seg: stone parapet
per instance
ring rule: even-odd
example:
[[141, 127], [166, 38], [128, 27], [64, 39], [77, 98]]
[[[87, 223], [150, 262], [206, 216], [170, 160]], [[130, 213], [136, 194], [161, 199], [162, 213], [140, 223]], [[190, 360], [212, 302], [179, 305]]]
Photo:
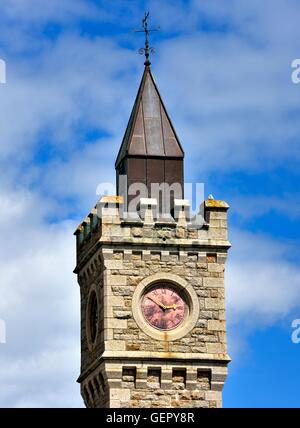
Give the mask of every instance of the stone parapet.
[[[123, 212], [123, 198], [116, 196], [112, 197], [104, 196], [93, 210], [77, 228], [75, 232], [77, 243], [77, 264], [75, 274], [90, 256], [92, 249], [96, 250], [98, 245], [110, 244], [128, 246], [140, 245], [149, 247], [162, 246], [171, 246], [192, 247], [218, 247], [227, 250], [230, 246], [227, 236], [227, 211], [229, 207], [225, 201], [208, 200], [204, 201], [204, 216], [202, 224], [198, 225], [190, 221], [189, 204], [187, 200], [174, 200], [174, 217], [157, 217], [157, 203], [155, 199], [142, 198], [140, 202], [141, 211], [130, 217]], [[97, 221], [94, 216], [98, 216]]]

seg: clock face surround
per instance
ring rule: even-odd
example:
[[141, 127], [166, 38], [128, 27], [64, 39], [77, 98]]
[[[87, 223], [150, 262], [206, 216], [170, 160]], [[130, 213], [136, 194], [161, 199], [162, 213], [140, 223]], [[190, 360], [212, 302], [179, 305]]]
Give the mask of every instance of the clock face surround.
[[156, 329], [165, 331], [172, 330], [180, 326], [186, 318], [188, 314], [188, 308], [184, 294], [178, 287], [169, 283], [160, 282], [156, 284], [147, 290], [142, 297], [141, 304], [141, 309], [144, 317], [148, 324]]

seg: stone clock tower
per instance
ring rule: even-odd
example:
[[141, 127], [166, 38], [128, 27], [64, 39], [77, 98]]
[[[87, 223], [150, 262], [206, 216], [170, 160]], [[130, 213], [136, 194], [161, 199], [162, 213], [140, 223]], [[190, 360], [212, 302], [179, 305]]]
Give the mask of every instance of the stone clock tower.
[[[146, 56], [145, 69], [116, 163], [117, 181], [117, 196], [104, 196], [74, 232], [77, 238], [77, 265], [75, 269], [80, 287], [81, 299], [81, 373], [78, 380], [86, 407], [220, 407], [222, 403], [222, 390], [227, 373], [229, 358], [227, 354], [224, 293], [224, 269], [229, 243], [227, 239], [227, 202], [210, 198], [202, 203], [204, 219], [201, 223], [190, 218], [188, 200], [183, 199], [183, 161], [184, 153], [168, 115], [151, 72], [149, 60]], [[136, 183], [148, 190], [148, 194], [136, 190]], [[159, 192], [153, 193], [153, 184], [162, 185]], [[174, 190], [168, 193], [162, 184]], [[129, 206], [135, 200], [136, 208]]]

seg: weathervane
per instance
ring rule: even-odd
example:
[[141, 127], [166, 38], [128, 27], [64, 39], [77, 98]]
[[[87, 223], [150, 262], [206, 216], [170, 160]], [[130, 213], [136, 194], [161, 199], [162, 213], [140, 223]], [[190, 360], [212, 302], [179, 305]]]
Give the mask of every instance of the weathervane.
[[149, 33], [152, 32], [157, 31], [161, 28], [159, 27], [155, 28], [157, 29], [150, 29], [148, 28], [148, 24], [149, 12], [145, 12], [145, 15], [142, 21], [142, 25], [143, 29], [141, 30], [134, 30], [134, 32], [144, 32], [145, 34], [145, 48], [141, 48], [138, 52], [142, 55], [144, 54], [146, 59], [144, 63], [145, 66], [150, 66], [151, 63], [149, 59], [150, 53], [155, 53], [155, 49], [154, 48], [149, 46]]

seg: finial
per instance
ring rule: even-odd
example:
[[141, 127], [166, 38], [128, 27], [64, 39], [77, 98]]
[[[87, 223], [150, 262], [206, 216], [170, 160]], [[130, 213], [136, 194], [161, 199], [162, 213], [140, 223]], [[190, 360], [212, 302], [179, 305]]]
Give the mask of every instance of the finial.
[[152, 32], [157, 31], [161, 28], [157, 27], [156, 29], [150, 29], [148, 28], [148, 24], [149, 12], [145, 12], [145, 13], [144, 17], [142, 21], [142, 25], [143, 29], [141, 30], [134, 30], [134, 32], [144, 32], [145, 34], [145, 47], [140, 49], [139, 53], [143, 55], [144, 54], [146, 59], [145, 60], [144, 64], [145, 66], [149, 66], [151, 65], [150, 58], [149, 60], [150, 53], [155, 53], [154, 47], [150, 47], [149, 42], [149, 33]]

